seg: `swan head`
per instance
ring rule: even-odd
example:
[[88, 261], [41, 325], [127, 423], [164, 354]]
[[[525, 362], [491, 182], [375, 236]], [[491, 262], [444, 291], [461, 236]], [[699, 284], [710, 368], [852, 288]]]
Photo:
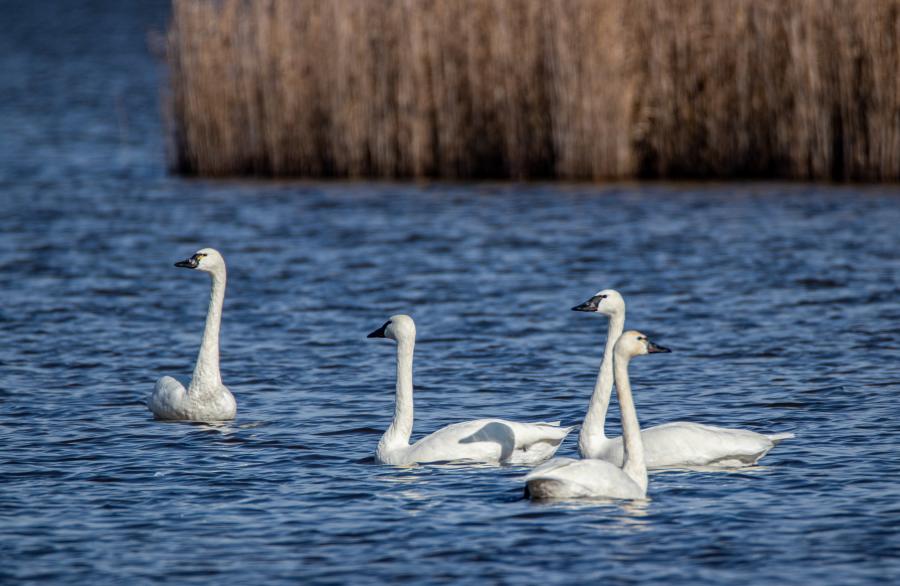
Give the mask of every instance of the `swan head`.
[[212, 248], [203, 248], [195, 253], [188, 259], [175, 263], [176, 267], [188, 268], [208, 272], [212, 272], [223, 269], [225, 265], [223, 256], [216, 250]]
[[630, 330], [623, 333], [619, 338], [615, 345], [615, 351], [617, 355], [631, 357], [655, 353], [667, 353], [672, 351], [670, 349], [657, 345], [640, 332], [634, 330]]
[[379, 328], [367, 335], [368, 338], [386, 338], [398, 341], [408, 339], [415, 339], [416, 331], [414, 321], [409, 315], [394, 315]]
[[620, 314], [624, 314], [625, 308], [625, 302], [619, 292], [613, 289], [605, 289], [598, 292], [588, 300], [583, 303], [572, 308], [573, 311], [594, 312], [609, 316]]

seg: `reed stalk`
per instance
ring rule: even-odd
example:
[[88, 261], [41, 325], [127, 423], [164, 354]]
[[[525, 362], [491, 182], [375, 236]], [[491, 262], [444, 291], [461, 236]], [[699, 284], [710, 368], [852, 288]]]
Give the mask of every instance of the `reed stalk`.
[[900, 0], [174, 0], [168, 43], [171, 156], [176, 171], [189, 174], [330, 177], [414, 177], [596, 180], [630, 178], [782, 178], [812, 180], [899, 181], [900, 170]]

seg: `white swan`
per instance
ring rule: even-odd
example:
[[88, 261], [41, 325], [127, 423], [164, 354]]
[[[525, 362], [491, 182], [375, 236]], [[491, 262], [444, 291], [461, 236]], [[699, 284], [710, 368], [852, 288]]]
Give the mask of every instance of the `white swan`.
[[388, 338], [397, 341], [397, 369], [395, 413], [392, 423], [379, 442], [375, 458], [381, 464], [406, 465], [418, 463], [464, 461], [471, 462], [521, 464], [536, 464], [552, 457], [572, 427], [560, 428], [558, 423], [521, 423], [497, 419], [485, 419], [452, 424], [437, 431], [410, 445], [414, 417], [413, 398], [412, 366], [416, 332], [414, 321], [408, 315], [394, 315], [378, 329], [368, 334], [368, 338]]
[[648, 483], [642, 437], [628, 377], [628, 364], [632, 357], [651, 353], [670, 352], [665, 348], [658, 346], [637, 331], [628, 331], [621, 335], [615, 345], [614, 356], [615, 381], [621, 412], [624, 441], [624, 459], [620, 466], [605, 460], [557, 458], [537, 468], [526, 476], [526, 494], [533, 499], [596, 497], [600, 498], [639, 499], [645, 497]]
[[174, 266], [194, 269], [210, 273], [212, 281], [211, 295], [202, 342], [192, 378], [187, 389], [179, 382], [168, 375], [160, 378], [147, 404], [157, 419], [198, 421], [207, 422], [233, 419], [236, 414], [236, 401], [227, 387], [222, 383], [219, 366], [219, 333], [226, 282], [226, 269], [224, 260], [219, 252], [211, 248], [203, 248], [186, 260], [178, 262]]
[[[779, 441], [794, 437], [791, 432], [767, 435], [745, 430], [719, 427], [687, 422], [673, 422], [642, 430], [646, 465], [651, 469], [674, 467], [736, 467], [752, 465], [768, 453]], [[603, 430], [613, 384], [613, 349], [624, 328], [625, 314], [625, 301], [616, 290], [607, 289], [599, 292], [586, 302], [572, 309], [576, 311], [596, 312], [609, 317], [608, 335], [602, 362], [586, 416], [579, 435], [579, 451], [582, 458], [604, 459], [621, 466], [624, 458], [623, 438], [607, 438]]]

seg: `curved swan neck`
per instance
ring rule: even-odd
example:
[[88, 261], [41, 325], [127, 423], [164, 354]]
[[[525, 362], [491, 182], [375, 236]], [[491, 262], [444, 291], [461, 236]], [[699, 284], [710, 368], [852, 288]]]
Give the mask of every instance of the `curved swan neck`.
[[381, 441], [385, 446], [394, 447], [398, 445], [408, 446], [412, 431], [414, 418], [413, 395], [413, 356], [415, 343], [414, 339], [400, 339], [397, 344], [397, 370], [395, 412], [391, 425], [385, 433]]
[[646, 492], [647, 484], [647, 473], [640, 427], [633, 399], [628, 372], [630, 357], [626, 354], [617, 351], [614, 359], [615, 381], [620, 407], [622, 423], [624, 451], [623, 471]]
[[602, 445], [607, 439], [605, 435], [605, 421], [609, 405], [614, 382], [613, 363], [613, 355], [615, 344], [623, 332], [626, 313], [622, 312], [610, 316], [606, 342], [603, 357], [589, 405], [579, 436], [579, 447], [582, 457], [596, 457]]
[[192, 379], [188, 391], [215, 388], [222, 385], [219, 362], [219, 338], [222, 312], [226, 283], [226, 271], [224, 267], [210, 272], [212, 283], [210, 299], [203, 337]]

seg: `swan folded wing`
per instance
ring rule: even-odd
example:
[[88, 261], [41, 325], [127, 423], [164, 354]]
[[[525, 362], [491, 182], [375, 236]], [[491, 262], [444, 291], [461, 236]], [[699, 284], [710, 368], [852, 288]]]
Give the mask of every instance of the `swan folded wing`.
[[183, 403], [186, 392], [185, 387], [178, 381], [170, 376], [163, 376], [156, 383], [154, 390], [147, 403], [148, 407], [158, 419], [169, 419], [177, 417], [178, 406]]
[[558, 424], [538, 423], [525, 423], [503, 420], [490, 420], [475, 434], [460, 441], [483, 440], [487, 437], [491, 441], [501, 440], [504, 449], [499, 461], [509, 464], [520, 465], [534, 465], [545, 461], [552, 457], [572, 428], [571, 427], [561, 428]]
[[409, 459], [416, 462], [443, 462], [460, 461], [499, 462], [513, 452], [515, 445], [515, 438], [512, 429], [493, 420], [476, 420], [452, 424], [438, 430], [414, 443], [409, 450]]
[[526, 475], [525, 480], [526, 482], [531, 479], [547, 475], [556, 469], [581, 461], [573, 458], [561, 457], [559, 458], [555, 458], [538, 466]]
[[543, 462], [553, 457], [563, 441], [573, 428], [541, 423], [529, 423], [503, 422], [513, 430], [515, 438], [515, 448], [512, 454], [504, 460], [507, 464], [534, 465]]
[[500, 420], [496, 420], [499, 422], [510, 427], [515, 435], [516, 449], [525, 449], [534, 444], [542, 442], [557, 445], [563, 441], [568, 434], [572, 431], [573, 427], [560, 427], [559, 422], [549, 423], [523, 423]]
[[409, 457], [418, 462], [459, 461], [458, 460], [531, 464], [543, 461], [552, 456], [571, 428], [562, 428], [549, 424], [528, 424], [495, 419], [483, 419], [449, 425], [421, 439], [410, 447]]
[[526, 476], [526, 482], [530, 495], [534, 498], [580, 498], [585, 497], [608, 498], [644, 498], [644, 491], [620, 468], [603, 460], [575, 460], [567, 458], [558, 458], [536, 469]]
[[768, 436], [747, 430], [724, 428], [688, 422], [673, 422], [645, 429], [642, 433], [645, 449], [645, 456], [648, 467], [655, 468], [686, 466], [717, 466], [740, 467], [754, 464], [775, 446]]

